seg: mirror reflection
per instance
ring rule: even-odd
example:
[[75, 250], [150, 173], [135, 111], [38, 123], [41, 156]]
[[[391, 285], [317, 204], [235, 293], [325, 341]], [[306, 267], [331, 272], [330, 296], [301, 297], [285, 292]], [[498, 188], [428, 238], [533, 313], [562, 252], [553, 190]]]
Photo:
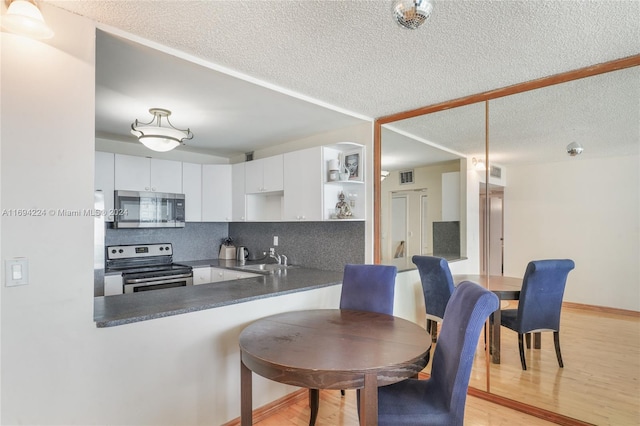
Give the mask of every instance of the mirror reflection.
[[413, 269], [412, 256], [417, 254], [443, 257], [451, 261], [467, 258], [467, 181], [466, 177], [467, 161], [466, 153], [471, 146], [479, 153], [483, 153], [485, 132], [484, 105], [480, 103], [398, 121], [382, 127], [381, 166], [381, 263], [393, 264], [401, 268]]
[[[438, 117], [436, 113], [386, 124], [385, 128], [401, 129], [421, 141], [432, 141], [447, 152], [458, 154], [467, 185], [466, 208], [467, 245], [464, 260], [450, 263], [453, 274], [484, 274], [522, 279], [529, 260], [567, 258], [574, 260], [576, 267], [569, 275], [562, 305], [560, 338], [564, 368], [558, 367], [552, 333], [542, 333], [540, 349], [525, 349], [528, 370], [521, 369], [516, 333], [502, 326], [500, 363], [490, 362], [490, 387], [491, 393], [566, 416], [597, 424], [635, 424], [640, 407], [637, 397], [640, 387], [640, 329], [637, 314], [640, 309], [638, 259], [640, 255], [638, 231], [640, 180], [638, 173], [640, 138], [640, 70], [634, 67], [549, 86], [488, 101], [488, 158], [485, 158], [484, 104], [480, 104], [481, 117], [476, 143], [466, 146], [459, 134], [465, 134], [468, 118], [462, 108], [444, 111], [440, 122], [418, 129], [417, 122]], [[381, 244], [384, 264], [396, 254], [389, 239], [389, 201], [397, 188], [385, 189], [384, 180], [381, 189]], [[487, 389], [486, 365], [483, 357], [477, 357], [469, 386], [480, 389]], [[383, 129], [381, 140], [381, 164], [383, 169], [395, 136]], [[441, 126], [450, 139], [439, 139], [426, 131]], [[518, 301], [502, 301], [502, 309], [516, 308]], [[584, 150], [573, 157], [568, 152], [577, 143]], [[488, 167], [487, 172], [476, 169], [481, 163]], [[419, 245], [422, 255], [429, 251]]]

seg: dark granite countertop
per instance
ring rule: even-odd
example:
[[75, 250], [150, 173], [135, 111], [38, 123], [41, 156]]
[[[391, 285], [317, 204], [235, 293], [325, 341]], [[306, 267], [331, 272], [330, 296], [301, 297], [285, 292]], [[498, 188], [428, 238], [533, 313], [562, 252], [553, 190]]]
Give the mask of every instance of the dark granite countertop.
[[[260, 299], [340, 284], [342, 280], [342, 272], [297, 267], [272, 274], [236, 280], [136, 293], [94, 298], [94, 320], [98, 328], [117, 326], [142, 321], [182, 314]], [[180, 262], [196, 267], [228, 267], [232, 270], [236, 262], [214, 259], [200, 261]]]

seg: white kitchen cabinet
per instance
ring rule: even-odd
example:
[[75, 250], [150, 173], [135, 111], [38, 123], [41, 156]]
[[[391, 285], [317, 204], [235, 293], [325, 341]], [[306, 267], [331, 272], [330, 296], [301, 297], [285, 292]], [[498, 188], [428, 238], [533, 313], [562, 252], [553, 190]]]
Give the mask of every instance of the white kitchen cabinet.
[[202, 219], [202, 164], [186, 163], [185, 161], [182, 165], [182, 192], [185, 196], [185, 220], [188, 222], [200, 222]]
[[212, 275], [212, 267], [199, 267], [192, 269], [193, 275], [193, 285], [198, 285], [213, 282], [211, 277]]
[[230, 270], [225, 269], [224, 272], [224, 281], [228, 281], [241, 279], [261, 276], [260, 274], [256, 274], [247, 272]]
[[115, 189], [119, 190], [150, 191], [172, 193], [181, 193], [182, 187], [182, 163], [180, 162], [119, 154], [115, 154]]
[[114, 275], [106, 275], [104, 278], [104, 295], [107, 296], [123, 294], [123, 282], [121, 273]]
[[226, 222], [231, 221], [232, 209], [232, 201], [231, 192], [232, 188], [231, 165], [223, 164], [206, 164], [202, 166], [202, 221], [207, 222]]
[[269, 192], [283, 191], [283, 154], [270, 157], [251, 161], [245, 163], [245, 193], [249, 194]]
[[[114, 207], [114, 169], [115, 155], [111, 153], [95, 151], [95, 163], [94, 186], [95, 190], [102, 190], [104, 197], [104, 208], [106, 212], [112, 212]], [[113, 222], [113, 214], [104, 217], [106, 221]]]
[[245, 163], [232, 164], [232, 220], [237, 222], [246, 220], [246, 207], [245, 184]]
[[239, 279], [255, 277], [259, 277], [261, 275], [247, 272], [231, 270], [222, 268], [211, 268], [211, 282], [231, 281]]
[[182, 163], [177, 161], [164, 160], [151, 158], [150, 161], [150, 186], [152, 191], [171, 193], [181, 193], [182, 189]]
[[225, 269], [219, 268], [210, 268], [211, 270], [211, 282], [218, 282], [225, 281], [225, 275], [224, 277]]
[[316, 147], [287, 153], [283, 155], [284, 175], [284, 194], [282, 220], [287, 221], [321, 221], [323, 217], [322, 212], [322, 203], [323, 199], [322, 192], [323, 177], [322, 156], [322, 147]]

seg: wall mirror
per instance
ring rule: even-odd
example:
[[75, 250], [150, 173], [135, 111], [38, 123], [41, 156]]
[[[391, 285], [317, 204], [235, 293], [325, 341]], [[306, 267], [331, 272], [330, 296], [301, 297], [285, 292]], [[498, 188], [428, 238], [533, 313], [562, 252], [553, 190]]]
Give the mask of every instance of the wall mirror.
[[[466, 211], [467, 243], [463, 273], [522, 277], [528, 260], [547, 258], [572, 258], [577, 263], [566, 288], [562, 318], [561, 344], [565, 367], [560, 369], [555, 358], [551, 334], [542, 336], [542, 348], [539, 352], [527, 351], [532, 366], [526, 371], [521, 370], [516, 334], [503, 328], [501, 360], [500, 365], [477, 358], [469, 385], [508, 405], [529, 404], [564, 417], [599, 424], [633, 423], [638, 411], [637, 403], [639, 362], [637, 338], [629, 339], [637, 330], [637, 321], [626, 321], [622, 315], [609, 315], [613, 311], [638, 317], [638, 218], [639, 190], [638, 158], [640, 146], [640, 54], [632, 57], [379, 119], [376, 123], [376, 174], [388, 162], [385, 156], [394, 150], [385, 145], [396, 142], [390, 128], [412, 134], [413, 139], [431, 141], [440, 148], [459, 156], [462, 172], [466, 170], [468, 191]], [[387, 195], [384, 180], [376, 189], [376, 261], [388, 264], [390, 251], [384, 242], [385, 200]], [[414, 124], [429, 116], [436, 119], [439, 113], [449, 127], [452, 139], [437, 139]], [[464, 110], [467, 105], [478, 108], [482, 115], [477, 137], [468, 145], [462, 143], [467, 121]], [[567, 155], [567, 145], [578, 141], [585, 151], [575, 158]], [[614, 385], [617, 390], [616, 402], [601, 402], [602, 397]], [[595, 314], [602, 328], [595, 332], [591, 326]], [[474, 160], [487, 166], [486, 171], [475, 171]], [[580, 312], [591, 311], [591, 316], [581, 319]], [[607, 349], [613, 340], [618, 343], [615, 350]], [[494, 221], [493, 212], [500, 217]]]
[[479, 103], [398, 121], [382, 127], [381, 184], [380, 214], [381, 220], [380, 242], [381, 246], [381, 263], [397, 265], [400, 270], [413, 267], [411, 260], [412, 255], [434, 255], [454, 261], [467, 256], [466, 199], [466, 156], [457, 150], [461, 147], [474, 147], [481, 155], [484, 151], [485, 121], [484, 105]]

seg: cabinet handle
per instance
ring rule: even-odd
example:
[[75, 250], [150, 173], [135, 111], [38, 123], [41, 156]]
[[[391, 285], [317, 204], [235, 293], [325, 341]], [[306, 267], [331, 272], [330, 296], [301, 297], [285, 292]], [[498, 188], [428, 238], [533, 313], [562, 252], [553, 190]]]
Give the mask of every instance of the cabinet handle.
[[145, 187], [145, 190], [148, 191], [151, 189], [149, 187]]

